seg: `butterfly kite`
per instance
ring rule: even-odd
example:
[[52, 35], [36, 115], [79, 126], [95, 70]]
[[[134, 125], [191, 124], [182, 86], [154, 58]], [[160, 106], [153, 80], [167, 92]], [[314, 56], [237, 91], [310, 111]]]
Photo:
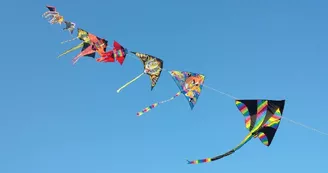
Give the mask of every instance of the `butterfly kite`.
[[192, 161], [188, 161], [188, 164], [196, 164], [209, 162], [221, 159], [222, 158], [228, 156], [232, 154], [253, 138], [259, 138], [262, 143], [267, 146], [270, 146], [281, 121], [285, 103], [285, 100], [279, 100], [281, 101], [273, 100], [236, 100], [235, 103], [240, 112], [244, 115], [246, 127], [249, 131], [249, 133], [239, 145], [233, 149], [224, 154], [211, 158], [201, 159]]
[[184, 95], [188, 102], [191, 109], [192, 110], [197, 102], [201, 92], [204, 83], [205, 77], [203, 74], [188, 72], [171, 70], [173, 71], [169, 71], [170, 74], [178, 87], [180, 91], [177, 93], [172, 97], [170, 99], [155, 103], [145, 108], [141, 111], [137, 113], [138, 117], [156, 107], [160, 104], [170, 101], [182, 94]]
[[155, 87], [160, 76], [163, 68], [163, 61], [160, 59], [151, 55], [135, 52], [130, 52], [136, 55], [142, 62], [144, 66], [144, 70], [141, 74], [130, 81], [117, 90], [118, 93], [124, 88], [130, 84], [135, 81], [143, 75], [145, 74], [149, 75], [151, 82], [151, 91]]

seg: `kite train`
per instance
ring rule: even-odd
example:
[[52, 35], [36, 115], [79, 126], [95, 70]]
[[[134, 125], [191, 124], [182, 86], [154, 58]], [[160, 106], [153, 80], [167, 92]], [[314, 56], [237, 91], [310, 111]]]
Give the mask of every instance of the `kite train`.
[[[126, 59], [127, 55], [142, 61], [143, 69], [140, 69], [141, 74], [125, 84], [117, 90], [117, 93], [144, 75], [149, 76], [150, 82], [150, 91], [153, 91], [161, 77], [164, 65], [163, 59], [147, 54], [134, 51], [130, 51], [120, 43], [114, 40], [110, 50], [108, 50], [108, 40], [98, 36], [77, 26], [75, 22], [69, 21], [58, 11], [56, 7], [47, 5], [47, 11], [42, 14], [42, 18], [47, 19], [50, 24], [54, 26], [59, 26], [54, 24], [59, 24], [62, 28], [61, 24], [65, 24], [64, 28], [59, 29], [62, 32], [69, 32], [71, 39], [60, 43], [62, 44], [76, 40], [79, 40], [80, 43], [60, 54], [58, 58], [77, 50], [81, 50], [72, 58], [72, 63], [75, 64], [83, 57], [91, 57], [96, 63], [105, 63], [118, 62], [122, 67]], [[210, 162], [217, 160], [230, 155], [237, 151], [253, 138], [258, 138], [265, 146], [270, 146], [277, 131], [281, 120], [285, 104], [285, 100], [267, 100], [263, 99], [253, 100], [239, 100], [231, 96], [235, 101], [236, 106], [245, 118], [245, 125], [249, 132], [238, 146], [223, 154], [215, 157], [189, 161], [188, 164], [196, 164]], [[170, 99], [154, 103], [138, 112], [136, 116], [140, 116], [161, 104], [172, 101], [179, 96], [183, 95], [186, 99], [191, 110], [193, 110], [198, 101], [204, 85], [205, 79], [205, 75], [204, 74], [185, 71], [171, 70], [168, 71], [178, 88]], [[120, 75], [123, 73], [115, 72], [115, 75]], [[328, 134], [315, 130], [326, 135]], [[73, 34], [78, 36], [73, 38]], [[96, 58], [96, 54], [100, 56]]]

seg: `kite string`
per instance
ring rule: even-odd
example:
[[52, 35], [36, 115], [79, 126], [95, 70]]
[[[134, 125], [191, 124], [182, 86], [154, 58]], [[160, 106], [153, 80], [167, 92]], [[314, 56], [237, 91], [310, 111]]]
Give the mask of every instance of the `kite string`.
[[[290, 119], [285, 116], [282, 116], [281, 118], [286, 120], [296, 125], [298, 125], [308, 129], [319, 133], [324, 135], [328, 136], [328, 133], [320, 131], [320, 130], [314, 128], [303, 124], [299, 122], [293, 121], [295, 120]], [[203, 85], [205, 86], [205, 87], [210, 89], [223, 95], [225, 95], [235, 100], [239, 99], [236, 97], [221, 91], [211, 87]]]
[[[328, 136], [328, 133], [324, 132], [314, 128], [293, 120], [286, 117], [287, 116], [282, 116], [282, 118], [296, 125], [298, 125], [318, 133]], [[227, 93], [221, 91], [212, 87], [206, 85], [202, 85], [205, 87], [222, 95], [224, 95], [232, 99], [237, 100], [238, 98], [234, 96]], [[162, 70], [166, 71], [168, 70], [163, 68]], [[129, 57], [135, 57], [133, 58], [137, 59], [136, 57], [132, 56]]]

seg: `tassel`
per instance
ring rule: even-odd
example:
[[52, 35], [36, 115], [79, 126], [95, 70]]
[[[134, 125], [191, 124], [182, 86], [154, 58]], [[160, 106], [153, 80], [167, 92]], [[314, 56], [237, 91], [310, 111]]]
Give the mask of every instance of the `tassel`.
[[161, 104], [171, 101], [177, 97], [182, 93], [180, 92], [179, 92], [175, 94], [176, 95], [170, 98], [170, 99], [155, 103], [145, 108], [141, 111], [137, 113], [137, 116], [140, 116], [145, 113], [150, 111], [152, 109], [156, 107], [160, 104]]
[[143, 75], [146, 74], [144, 72], [142, 73], [141, 74], [130, 81], [117, 90], [117, 94], [118, 93], [124, 88], [130, 84], [135, 81]]

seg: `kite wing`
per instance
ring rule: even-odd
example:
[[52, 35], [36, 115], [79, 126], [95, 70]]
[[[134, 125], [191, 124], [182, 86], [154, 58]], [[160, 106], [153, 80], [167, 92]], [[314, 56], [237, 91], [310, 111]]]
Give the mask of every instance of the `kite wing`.
[[54, 6], [48, 6], [47, 4], [46, 8], [47, 7], [49, 11], [57, 12], [56, 11], [56, 7]]
[[151, 55], [135, 52], [131, 52], [134, 54], [141, 60], [144, 66], [144, 72], [150, 76], [151, 84], [151, 91], [156, 86], [157, 82], [160, 77], [163, 67], [163, 60], [160, 59]]
[[259, 138], [263, 144], [268, 146], [270, 145], [279, 126], [281, 119], [285, 103], [285, 100], [278, 100], [280, 101], [272, 100], [236, 100], [236, 105], [245, 118], [245, 124], [247, 129], [251, 132], [256, 133]]
[[169, 71], [173, 79], [182, 93], [183, 94], [184, 94], [189, 103], [191, 109], [193, 109], [198, 100], [199, 97], [204, 83], [205, 77], [203, 74], [194, 73], [190, 72], [180, 71], [171, 70], [173, 71]]
[[253, 133], [249, 133], [239, 145], [233, 149], [221, 155], [216, 156], [211, 158], [200, 159], [191, 161], [188, 161], [188, 164], [194, 164], [205, 163], [215, 161], [227, 156], [231, 155], [232, 154], [239, 149], [249, 141], [250, 141], [253, 135], [251, 134]]
[[120, 45], [118, 42], [114, 41], [113, 46], [114, 47], [113, 50], [113, 54], [115, 59], [122, 65], [125, 59], [125, 58], [128, 53], [127, 49]]

